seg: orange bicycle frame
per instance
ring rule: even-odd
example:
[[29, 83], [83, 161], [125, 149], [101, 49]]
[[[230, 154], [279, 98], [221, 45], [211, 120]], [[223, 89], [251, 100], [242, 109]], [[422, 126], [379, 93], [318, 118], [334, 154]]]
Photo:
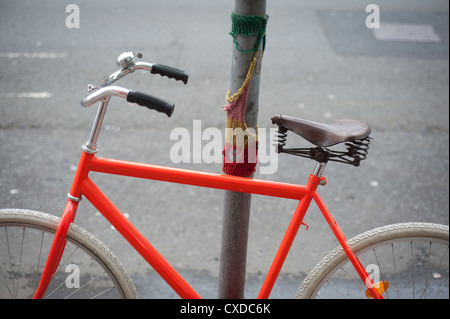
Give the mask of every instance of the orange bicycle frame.
[[[34, 297], [42, 298], [57, 267], [65, 247], [65, 237], [69, 226], [74, 220], [79, 200], [83, 194], [93, 205], [140, 254], [171, 287], [180, 297], [191, 299], [201, 297], [119, 210], [95, 184], [89, 177], [89, 172], [95, 172], [155, 180], [197, 186], [300, 200], [257, 298], [268, 298], [292, 244], [301, 225], [312, 199], [316, 202], [339, 242], [343, 247], [364, 283], [369, 282], [373, 283], [364, 268], [348, 247], [347, 241], [317, 192], [317, 187], [326, 183], [325, 178], [312, 173], [306, 185], [299, 185], [212, 173], [124, 161], [97, 157], [93, 154], [83, 151], [80, 160], [69, 195], [68, 200], [57, 231], [37, 290]], [[373, 296], [381, 297], [374, 288], [368, 287]]]

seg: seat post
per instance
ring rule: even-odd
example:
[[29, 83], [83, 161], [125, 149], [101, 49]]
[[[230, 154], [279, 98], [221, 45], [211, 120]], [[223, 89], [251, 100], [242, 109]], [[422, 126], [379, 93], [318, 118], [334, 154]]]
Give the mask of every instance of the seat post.
[[315, 168], [313, 172], [313, 176], [314, 175], [318, 177], [320, 177], [322, 176], [324, 171], [326, 167], [326, 163], [324, 162], [317, 162]]
[[329, 159], [329, 151], [320, 147], [313, 149], [312, 156], [312, 158], [316, 160], [316, 166], [314, 170], [313, 175], [318, 176], [316, 177], [321, 177], [325, 169], [327, 163]]

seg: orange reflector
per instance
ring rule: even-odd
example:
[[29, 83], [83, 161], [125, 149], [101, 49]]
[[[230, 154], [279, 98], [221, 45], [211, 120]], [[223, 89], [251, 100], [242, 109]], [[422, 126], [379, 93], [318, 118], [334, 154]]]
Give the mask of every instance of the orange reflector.
[[[387, 281], [383, 281], [374, 284], [374, 288], [376, 289], [377, 293], [381, 295], [383, 293], [389, 288], [389, 284]], [[373, 298], [369, 290], [366, 290], [365, 294], [367, 298]]]

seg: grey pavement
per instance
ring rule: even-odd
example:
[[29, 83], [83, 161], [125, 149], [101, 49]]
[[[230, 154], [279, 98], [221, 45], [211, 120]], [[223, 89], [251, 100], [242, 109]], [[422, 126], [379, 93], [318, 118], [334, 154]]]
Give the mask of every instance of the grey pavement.
[[[221, 173], [221, 165], [200, 163], [173, 164], [169, 155], [175, 141], [169, 139], [171, 131], [181, 126], [192, 132], [194, 120], [201, 120], [202, 129], [213, 127], [224, 130], [226, 115], [222, 108], [229, 85], [232, 40], [229, 34], [234, 1], [180, 0], [156, 1], [118, 1], [0, 0], [0, 208], [26, 208], [61, 215], [82, 145], [86, 141], [96, 110], [78, 105], [89, 83], [97, 84], [116, 69], [115, 59], [123, 51], [143, 52], [145, 61], [165, 64], [184, 69], [191, 74], [188, 85], [155, 75], [136, 72], [116, 84], [175, 101], [176, 109], [172, 118], [117, 100], [111, 102], [99, 140], [99, 156]], [[328, 1], [267, 0], [267, 44], [262, 66], [260, 97], [259, 128], [271, 129], [270, 117], [279, 113], [319, 121], [333, 121], [344, 117], [364, 120], [371, 126], [373, 139], [368, 158], [359, 168], [330, 163], [325, 173], [329, 184], [319, 191], [347, 237], [384, 224], [407, 221], [424, 221], [449, 224], [449, 47], [448, 26], [449, 2], [445, 0], [377, 0], [380, 11], [381, 31], [386, 31], [389, 39], [382, 39], [365, 26], [367, 2], [358, 0]], [[126, 178], [95, 175], [94, 180], [150, 241], [201, 294], [209, 298], [217, 297], [223, 199], [223, 191]], [[246, 298], [256, 297], [296, 205], [295, 201], [253, 196], [248, 245]], [[301, 229], [272, 294], [273, 299], [294, 297], [302, 279], [319, 260], [338, 244], [314, 204], [305, 221], [310, 229]], [[75, 222], [98, 237], [110, 247], [127, 268], [143, 298], [177, 297], [95, 210], [87, 200], [82, 200]], [[314, 165], [310, 160], [281, 155], [276, 174], [265, 175], [257, 173], [257, 178], [304, 184]], [[76, 3], [80, 9], [80, 28], [66, 29], [66, 5]], [[302, 142], [293, 135], [288, 141], [292, 146]]]

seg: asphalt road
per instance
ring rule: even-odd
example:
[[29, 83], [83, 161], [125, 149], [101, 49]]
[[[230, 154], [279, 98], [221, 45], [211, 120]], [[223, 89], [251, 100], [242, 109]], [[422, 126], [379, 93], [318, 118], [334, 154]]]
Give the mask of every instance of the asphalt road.
[[[87, 140], [96, 108], [81, 108], [78, 101], [85, 95], [88, 83], [97, 84], [117, 69], [115, 59], [124, 51], [142, 52], [144, 61], [167, 64], [190, 72], [189, 85], [137, 71], [117, 84], [175, 101], [176, 109], [172, 119], [117, 99], [111, 102], [99, 140], [100, 156], [215, 172], [221, 172], [221, 164], [192, 163], [174, 164], [169, 153], [176, 141], [170, 139], [170, 133], [179, 127], [193, 131], [194, 120], [201, 120], [202, 129], [213, 127], [223, 131], [227, 118], [222, 108], [229, 85], [232, 39], [229, 34], [234, 1], [180, 0], [158, 1], [75, 1], [80, 10], [79, 28], [66, 28], [66, 6], [74, 1], [45, 0], [37, 1], [8, 1], [0, 0], [0, 208], [26, 208], [61, 215], [82, 145]], [[267, 131], [271, 128], [270, 117], [279, 113], [327, 123], [344, 117], [365, 120], [372, 128], [372, 141], [368, 159], [358, 168], [340, 164], [329, 164], [326, 173], [328, 184], [320, 193], [348, 238], [376, 226], [403, 221], [426, 221], [449, 224], [449, 111], [448, 0], [377, 1], [380, 11], [381, 30], [368, 29], [365, 24], [367, 3], [359, 0], [331, 1], [267, 0], [267, 45], [262, 67], [260, 97], [259, 128]], [[94, 180], [164, 256], [207, 298], [217, 297], [223, 200], [223, 191], [203, 189], [120, 177], [94, 176]], [[256, 296], [296, 205], [293, 201], [253, 196], [248, 251], [246, 297]], [[306, 220], [308, 231], [301, 230], [272, 295], [276, 299], [294, 296], [301, 280], [320, 259], [338, 244], [314, 206]], [[141, 296], [145, 298], [176, 297], [145, 263], [108, 225], [88, 202], [83, 200], [75, 222], [110, 246], [132, 275]], [[275, 174], [256, 174], [257, 178], [304, 184], [314, 165], [311, 161], [281, 155]], [[289, 140], [292, 146], [302, 142], [293, 135]], [[379, 31], [386, 31], [388, 39], [380, 39]], [[383, 22], [395, 29], [383, 29]]]

